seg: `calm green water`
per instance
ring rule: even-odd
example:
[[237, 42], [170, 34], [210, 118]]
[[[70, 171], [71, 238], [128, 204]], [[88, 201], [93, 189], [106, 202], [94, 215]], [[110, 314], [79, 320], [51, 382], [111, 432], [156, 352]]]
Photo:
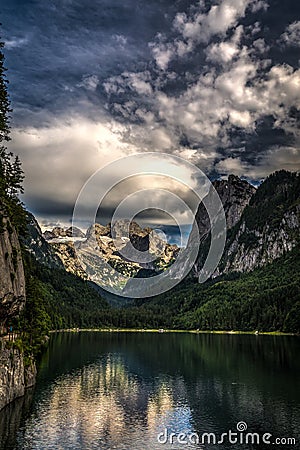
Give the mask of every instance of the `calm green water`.
[[[201, 448], [206, 449], [230, 449], [299, 448], [300, 411], [299, 372], [299, 338], [289, 337], [194, 334], [150, 333], [107, 333], [84, 332], [80, 333], [64, 333], [53, 336], [47, 351], [43, 356], [37, 384], [34, 390], [28, 391], [25, 397], [16, 401], [0, 412], [0, 449], [64, 450], [115, 449], [141, 450]], [[296, 438], [296, 445], [240, 444], [229, 443], [225, 436], [219, 445], [210, 443], [197, 444], [197, 437], [201, 441], [203, 433], [214, 433], [217, 440], [221, 440], [221, 433], [237, 432], [237, 423], [242, 421], [247, 424], [247, 431], [240, 431], [236, 436], [243, 441], [247, 432], [272, 435], [266, 439], [272, 442], [277, 438]], [[186, 433], [181, 438], [185, 443], [178, 443], [177, 437], [180, 432]], [[172, 431], [177, 436], [171, 437]]]

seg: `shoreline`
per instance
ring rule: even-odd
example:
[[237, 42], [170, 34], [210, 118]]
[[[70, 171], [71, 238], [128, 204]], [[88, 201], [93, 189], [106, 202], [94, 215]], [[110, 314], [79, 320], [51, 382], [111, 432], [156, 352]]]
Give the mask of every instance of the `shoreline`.
[[122, 332], [149, 333], [180, 333], [201, 334], [236, 335], [252, 335], [259, 336], [257, 335], [280, 336], [292, 336], [299, 337], [299, 335], [295, 333], [288, 333], [276, 331], [269, 332], [257, 331], [244, 331], [232, 330], [228, 331], [224, 330], [192, 330], [162, 329], [164, 328], [158, 329], [118, 328], [69, 328], [67, 329], [50, 330], [49, 334], [61, 333], [65, 332], [68, 333], [91, 332], [106, 332], [113, 333]]

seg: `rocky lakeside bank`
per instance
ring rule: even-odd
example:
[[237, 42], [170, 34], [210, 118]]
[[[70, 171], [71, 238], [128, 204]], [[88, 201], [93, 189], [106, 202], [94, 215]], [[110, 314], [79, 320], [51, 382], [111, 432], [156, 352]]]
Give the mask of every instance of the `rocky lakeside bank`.
[[[0, 333], [4, 332], [10, 320], [18, 316], [23, 309], [26, 301], [24, 268], [18, 234], [0, 200], [0, 214], [1, 222], [0, 247]], [[4, 336], [0, 340], [0, 410], [16, 398], [23, 396], [26, 388], [34, 385], [36, 376], [36, 366], [33, 360], [29, 358], [25, 358], [23, 353], [13, 341], [8, 341]]]
[[0, 410], [15, 399], [24, 395], [26, 389], [33, 386], [35, 383], [37, 370], [35, 362], [31, 361], [28, 363], [24, 358], [22, 352], [9, 342], [2, 338], [0, 341]]

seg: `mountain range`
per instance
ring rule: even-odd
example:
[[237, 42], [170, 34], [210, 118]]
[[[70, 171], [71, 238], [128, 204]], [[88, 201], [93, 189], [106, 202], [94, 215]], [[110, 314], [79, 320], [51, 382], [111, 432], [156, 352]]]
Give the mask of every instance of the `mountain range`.
[[[229, 176], [227, 181], [215, 181], [214, 186], [219, 195], [225, 211], [227, 227], [227, 235], [225, 247], [220, 263], [213, 277], [232, 272], [247, 272], [271, 262], [291, 250], [299, 241], [300, 197], [300, 174], [287, 172], [282, 170], [271, 175], [256, 189], [244, 180], [240, 180], [237, 176]], [[208, 217], [202, 203], [197, 210], [196, 219], [200, 232], [203, 237], [195, 269], [195, 275], [197, 276], [205, 258], [210, 239]]]
[[[40, 287], [42, 308], [49, 318], [50, 328], [75, 327], [97, 327], [102, 326], [190, 328], [231, 330], [231, 329], [299, 332], [300, 287], [299, 240], [300, 206], [300, 177], [298, 173], [279, 171], [266, 178], [257, 188], [233, 175], [226, 180], [217, 180], [213, 184], [221, 199], [226, 216], [227, 232], [225, 247], [220, 263], [209, 280], [202, 285], [196, 282], [210, 245], [210, 229], [207, 212], [201, 203], [198, 209], [196, 219], [201, 241], [198, 256], [193, 268], [189, 274], [177, 287], [159, 296], [141, 299], [131, 300], [109, 294], [90, 280], [76, 255], [74, 245], [85, 245], [91, 255], [96, 249], [111, 266], [132, 277], [143, 277], [154, 276], [171, 266], [178, 256], [179, 248], [164, 241], [149, 228], [141, 228], [136, 222], [129, 225], [129, 237], [125, 237], [121, 227], [113, 231], [123, 250], [130, 242], [137, 250], [150, 252], [156, 258], [150, 263], [137, 263], [123, 257], [113, 242], [111, 226], [96, 224], [84, 233], [80, 230], [56, 228], [43, 233], [34, 217], [27, 213], [27, 232], [20, 237], [20, 246], [15, 231], [9, 223], [9, 217], [3, 218], [3, 230], [0, 234], [0, 274], [7, 282], [1, 285], [1, 322], [21, 313], [25, 302], [24, 286], [25, 280], [21, 272], [23, 263], [27, 277], [35, 279]], [[193, 231], [187, 244], [193, 246]]]
[[[247, 272], [271, 262], [291, 250], [296, 246], [299, 240], [300, 196], [300, 179], [298, 174], [285, 171], [280, 171], [267, 178], [257, 189], [247, 182], [233, 175], [229, 176], [227, 180], [218, 180], [212, 183], [221, 200], [225, 213], [227, 229], [226, 243], [222, 258], [212, 277], [216, 277], [233, 272]], [[149, 250], [157, 259], [150, 263], [137, 263], [123, 257], [117, 250], [112, 237], [110, 225], [104, 226], [97, 224], [89, 228], [85, 235], [81, 230], [69, 228], [65, 229], [57, 227], [42, 234], [45, 239], [60, 259], [67, 271], [86, 279], [87, 275], [81, 266], [76, 255], [74, 240], [84, 241], [79, 246], [85, 246], [92, 253], [96, 244], [101, 255], [110, 265], [123, 274], [129, 276], [152, 275], [170, 266], [175, 260], [179, 251], [178, 247], [164, 242], [149, 228], [143, 229], [134, 221], [130, 225], [130, 240], [134, 248], [142, 252]], [[204, 263], [210, 244], [210, 228], [209, 217], [202, 202], [197, 211], [195, 219], [199, 232], [201, 242], [198, 256], [190, 276], [197, 277]], [[122, 236], [120, 224], [116, 236], [125, 250], [128, 239]], [[192, 231], [189, 241], [187, 246], [194, 246]], [[47, 262], [48, 258], [46, 254], [42, 259]], [[38, 245], [39, 250], [44, 246]], [[96, 243], [92, 241], [96, 237]]]
[[[129, 224], [125, 221], [118, 221], [114, 226], [112, 231], [111, 223], [105, 226], [96, 223], [88, 228], [85, 234], [80, 230], [72, 228], [64, 229], [56, 226], [52, 231], [46, 230], [43, 234], [44, 238], [52, 248], [54, 252], [60, 259], [67, 271], [83, 278], [93, 280], [93, 276], [88, 274], [84, 269], [78, 253], [84, 252], [85, 260], [88, 259], [91, 267], [90, 273], [97, 272], [97, 258], [92, 258], [96, 256], [108, 263], [111, 267], [127, 277], [135, 277], [141, 270], [149, 276], [159, 273], [170, 265], [175, 259], [180, 249], [175, 245], [171, 245], [160, 238], [159, 234], [150, 228], [142, 228], [134, 221]], [[133, 254], [135, 250], [142, 252], [147, 252], [151, 258], [148, 262], [136, 262]], [[101, 276], [103, 284], [111, 284], [112, 280], [112, 276], [108, 272], [106, 277], [107, 281], [103, 280], [105, 275], [102, 271]], [[129, 237], [126, 237], [126, 228], [128, 224]]]

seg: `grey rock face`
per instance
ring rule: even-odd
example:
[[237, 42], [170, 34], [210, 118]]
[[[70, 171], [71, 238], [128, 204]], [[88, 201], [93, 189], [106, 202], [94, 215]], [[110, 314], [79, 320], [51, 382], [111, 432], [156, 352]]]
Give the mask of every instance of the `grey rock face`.
[[79, 228], [75, 227], [70, 227], [66, 229], [65, 229], [61, 227], [54, 227], [52, 231], [48, 230], [47, 230], [43, 233], [43, 237], [47, 240], [49, 240], [62, 237], [66, 237], [83, 238], [84, 234]]
[[[11, 318], [18, 316], [25, 304], [26, 299], [25, 288], [25, 278], [20, 245], [17, 233], [6, 214], [4, 209], [0, 206], [1, 223], [0, 242], [0, 329]], [[27, 386], [31, 386], [35, 383], [36, 369], [34, 362], [29, 366], [24, 368], [23, 356], [20, 352], [4, 339], [0, 339], [0, 409], [18, 397], [24, 395], [24, 390]]]
[[20, 246], [17, 234], [10, 222], [8, 217], [5, 217], [4, 210], [2, 209], [0, 203], [0, 214], [2, 223], [0, 237], [0, 325], [5, 323], [6, 320], [19, 314], [25, 303], [25, 281], [23, 265]]
[[34, 256], [36, 260], [52, 268], [63, 268], [63, 265], [60, 259], [56, 254], [53, 249], [48, 243], [44, 237], [38, 223], [33, 215], [27, 212], [28, 219], [28, 223], [27, 228], [28, 233], [26, 237], [23, 238], [23, 241], [27, 250]]
[[[223, 256], [213, 276], [214, 277], [230, 272], [246, 272], [262, 266], [281, 256], [292, 249], [299, 241], [300, 211], [300, 178], [299, 174], [284, 171], [280, 171], [273, 174], [264, 181], [260, 187], [256, 190], [246, 182], [232, 176], [229, 177], [228, 182], [218, 180], [214, 185], [224, 206], [227, 224], [227, 237]], [[198, 275], [205, 260], [210, 243], [209, 231], [210, 225], [204, 207], [200, 205], [196, 217], [202, 239], [199, 255], [195, 267], [194, 275]]]
[[229, 230], [238, 223], [245, 208], [248, 204], [256, 189], [246, 181], [242, 180], [238, 177], [234, 175], [229, 175], [228, 180], [216, 180], [213, 184], [221, 200], [225, 212], [227, 228]]
[[0, 410], [9, 403], [15, 399], [24, 395], [25, 389], [31, 386], [35, 383], [36, 371], [36, 367], [34, 363], [24, 369], [24, 363], [23, 356], [16, 348], [11, 348], [5, 340], [1, 338], [0, 343]]
[[291, 250], [296, 245], [299, 238], [300, 212], [300, 206], [296, 205], [293, 209], [286, 212], [285, 215], [274, 230], [267, 222], [262, 229], [251, 230], [247, 225], [246, 221], [242, 220], [234, 239], [227, 247], [223, 259], [223, 268], [221, 264], [214, 276], [234, 271], [237, 272], [245, 272], [264, 265], [283, 255], [285, 253]]
[[[212, 183], [219, 196], [224, 209], [226, 220], [227, 232], [236, 225], [239, 221], [246, 206], [248, 205], [251, 198], [255, 192], [255, 188], [246, 181], [239, 178], [233, 175], [229, 175], [228, 180], [218, 180]], [[199, 232], [201, 242], [199, 250], [199, 255], [194, 267], [194, 274], [197, 276], [202, 267], [207, 255], [210, 243], [210, 223], [209, 218], [203, 203], [201, 203], [195, 217]], [[192, 232], [189, 244], [187, 245], [195, 245], [192, 241], [196, 233]]]
[[60, 262], [66, 271], [82, 278], [83, 279], [87, 279], [87, 274], [83, 269], [79, 260], [76, 254], [76, 249], [75, 251], [74, 243], [70, 241], [70, 242], [57, 243], [49, 244], [52, 248], [55, 253], [56, 257], [60, 259]]
[[[151, 228], [142, 228], [135, 222], [117, 221], [112, 231], [110, 223], [105, 226], [96, 223], [87, 230], [85, 240], [59, 242], [56, 240], [50, 240], [49, 243], [61, 260], [66, 270], [83, 278], [92, 280], [93, 267], [95, 267], [95, 273], [98, 273], [96, 266], [99, 266], [99, 257], [110, 265], [102, 269], [102, 279], [107, 279], [107, 284], [111, 285], [113, 276], [112, 271], [108, 270], [110, 266], [125, 276], [134, 276], [142, 269], [160, 271], [173, 262], [179, 252], [179, 248], [175, 245], [171, 245], [160, 239], [157, 233], [153, 232]], [[134, 249], [140, 252], [149, 251], [154, 256], [152, 262], [145, 263], [141, 262], [135, 262], [135, 257], [131, 255]], [[76, 248], [85, 254], [85, 258], [88, 259], [90, 268], [88, 276], [84, 268], [79, 260], [76, 253]], [[130, 239], [128, 236], [128, 225]]]
[[24, 368], [23, 359], [20, 354], [17, 350], [9, 349], [3, 341], [1, 341], [4, 348], [0, 351], [0, 409], [1, 409], [16, 398], [24, 395], [25, 386], [24, 375]]

